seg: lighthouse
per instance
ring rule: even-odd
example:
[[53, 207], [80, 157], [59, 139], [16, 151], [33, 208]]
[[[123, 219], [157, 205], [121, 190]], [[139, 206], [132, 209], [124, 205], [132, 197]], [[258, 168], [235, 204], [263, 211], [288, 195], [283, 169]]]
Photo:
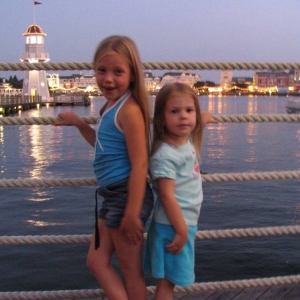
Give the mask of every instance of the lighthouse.
[[[46, 35], [42, 30], [40, 26], [33, 24], [28, 27], [26, 31], [23, 35], [26, 39], [25, 46], [25, 53], [21, 54], [20, 62], [37, 63], [42, 63], [46, 62], [50, 60], [49, 54], [44, 52], [44, 38]], [[23, 90], [23, 96], [40, 96], [42, 99], [42, 103], [50, 100], [49, 92], [48, 88], [46, 75], [46, 71], [42, 70], [40, 71], [36, 70], [24, 71]]]

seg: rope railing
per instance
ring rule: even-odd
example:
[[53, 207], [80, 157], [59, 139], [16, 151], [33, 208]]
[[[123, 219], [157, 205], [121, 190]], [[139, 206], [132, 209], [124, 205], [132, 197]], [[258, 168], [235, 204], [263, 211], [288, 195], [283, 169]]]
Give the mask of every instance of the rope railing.
[[[175, 287], [175, 293], [188, 293], [206, 291], [214, 291], [228, 289], [249, 288], [300, 284], [300, 275], [292, 275], [291, 276], [264, 278], [218, 282], [196, 283], [187, 288]], [[218, 230], [206, 230], [198, 231], [195, 238], [201, 240], [206, 239], [229, 238], [262, 237], [282, 235], [295, 235], [300, 233], [300, 226], [277, 226], [275, 227], [251, 228], [242, 228]], [[9, 299], [69, 299], [92, 298], [105, 299], [105, 295], [102, 289], [94, 289], [86, 290], [81, 290], [44, 291], [24, 292], [0, 292], [0, 300]], [[283, 180], [285, 179], [300, 180], [300, 171], [296, 171], [236, 173], [220, 174], [202, 174], [202, 178], [203, 182], [220, 182], [243, 181], [266, 180]], [[4, 179], [0, 180], [0, 188], [25, 188], [64, 186], [97, 186], [97, 182], [95, 178], [91, 178], [37, 179]], [[42, 236], [0, 236], [0, 244], [5, 245], [46, 244], [58, 244], [89, 243], [92, 235], [44, 235]], [[221, 123], [264, 122], [300, 122], [300, 115], [287, 115], [283, 114], [279, 115], [240, 115], [212, 116]], [[57, 117], [32, 117], [28, 118], [18, 117], [5, 117], [0, 119], [0, 125], [52, 125], [61, 119]], [[97, 117], [81, 117], [89, 124], [95, 124], [97, 121]], [[147, 287], [148, 294], [154, 294], [155, 287]], [[4, 65], [0, 63], [0, 71]], [[37, 65], [47, 65], [45, 64], [34, 64]], [[17, 64], [22, 66], [27, 64]], [[296, 67], [300, 69], [300, 64]], [[292, 69], [290, 65], [287, 69]]]
[[[292, 226], [278, 226], [272, 227], [250, 228], [242, 228], [219, 230], [209, 230], [197, 231], [195, 239], [202, 240], [206, 239], [231, 238], [261, 237], [275, 236], [278, 235], [293, 235], [300, 234], [300, 225], [296, 225]], [[92, 235], [86, 235], [84, 234], [80, 235], [76, 235], [51, 235], [31, 236], [33, 235], [25, 236], [0, 236], [0, 244], [10, 245], [41, 244], [71, 244], [75, 243], [79, 244], [86, 243], [90, 243]], [[145, 240], [148, 234], [144, 233], [144, 238]]]
[[[210, 282], [196, 283], [189, 287], [183, 287], [175, 286], [174, 293], [189, 293], [198, 292], [215, 291], [227, 289], [259, 288], [285, 285], [295, 285], [300, 283], [300, 275], [291, 275], [289, 276], [282, 276], [265, 278], [261, 278], [238, 280], [226, 281]], [[0, 292], [0, 300], [19, 300], [36, 299], [34, 300], [43, 299], [66, 299], [95, 298], [103, 300], [105, 299], [105, 292], [101, 289], [83, 289], [79, 290], [70, 290], [48, 291], [10, 292]], [[147, 294], [152, 295], [155, 293], [156, 287], [152, 286], [147, 286]]]
[[[244, 114], [237, 115], [223, 115], [214, 116], [212, 117], [221, 123], [232, 123], [255, 122], [300, 122], [300, 114], [260, 114], [256, 115]], [[0, 119], [0, 125], [52, 125], [57, 122], [62, 120], [58, 117], [4, 117]], [[91, 117], [82, 116], [81, 118], [89, 124], [96, 124], [98, 117], [89, 116]]]
[[[271, 70], [275, 71], [280, 70], [300, 70], [300, 63], [294, 62], [143, 62], [142, 65], [144, 70], [251, 70]], [[42, 70], [48, 71], [79, 70], [93, 70], [93, 63], [89, 62], [49, 62], [45, 63], [0, 63], [0, 71], [19, 71]]]
[[[251, 181], [276, 180], [295, 180], [300, 179], [300, 171], [293, 170], [295, 171], [257, 172], [229, 173], [203, 174], [201, 175], [203, 183], [210, 182], [228, 182]], [[97, 180], [93, 177], [88, 178], [64, 178], [60, 179], [54, 178], [46, 178], [48, 179], [40, 178], [12, 179], [0, 179], [0, 188], [26, 188], [49, 187], [76, 186], [97, 186]]]

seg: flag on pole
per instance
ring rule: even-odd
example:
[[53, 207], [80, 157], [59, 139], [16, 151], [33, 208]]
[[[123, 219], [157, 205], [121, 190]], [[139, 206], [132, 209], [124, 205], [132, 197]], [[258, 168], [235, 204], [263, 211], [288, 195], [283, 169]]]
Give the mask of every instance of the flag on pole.
[[34, 5], [38, 5], [43, 3], [36, 1], [35, 2], [34, 0]]

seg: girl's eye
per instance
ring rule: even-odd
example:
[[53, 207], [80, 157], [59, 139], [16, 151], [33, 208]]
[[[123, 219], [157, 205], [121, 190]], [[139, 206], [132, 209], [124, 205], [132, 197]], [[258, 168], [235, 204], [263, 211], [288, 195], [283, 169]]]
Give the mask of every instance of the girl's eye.
[[177, 110], [173, 109], [175, 110], [171, 110], [172, 115], [173, 114], [175, 114], [179, 111]]
[[117, 75], [121, 75], [123, 72], [123, 70], [116, 70], [115, 73]]
[[194, 111], [195, 110], [191, 108], [186, 110], [188, 111], [186, 112], [190, 112], [189, 113]]
[[105, 69], [103, 68], [98, 68], [97, 71], [97, 73], [104, 73], [105, 71]]

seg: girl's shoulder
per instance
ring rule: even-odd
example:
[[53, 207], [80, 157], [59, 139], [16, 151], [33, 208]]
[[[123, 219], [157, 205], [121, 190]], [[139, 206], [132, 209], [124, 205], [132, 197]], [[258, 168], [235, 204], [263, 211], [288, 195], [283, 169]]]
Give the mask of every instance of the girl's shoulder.
[[118, 122], [121, 127], [125, 126], [130, 127], [131, 127], [133, 131], [135, 131], [139, 129], [144, 130], [144, 121], [141, 109], [132, 96], [130, 96], [126, 101], [119, 111], [118, 116]]
[[157, 150], [153, 153], [151, 157], [161, 158], [165, 159], [168, 158], [172, 158], [177, 156], [177, 152], [178, 152], [177, 148], [167, 143], [163, 142], [162, 143], [161, 142], [157, 148]]
[[122, 107], [122, 111], [123, 110], [128, 113], [128, 112], [131, 113], [137, 111], [141, 111], [140, 107], [132, 95], [126, 100], [126, 101]]

